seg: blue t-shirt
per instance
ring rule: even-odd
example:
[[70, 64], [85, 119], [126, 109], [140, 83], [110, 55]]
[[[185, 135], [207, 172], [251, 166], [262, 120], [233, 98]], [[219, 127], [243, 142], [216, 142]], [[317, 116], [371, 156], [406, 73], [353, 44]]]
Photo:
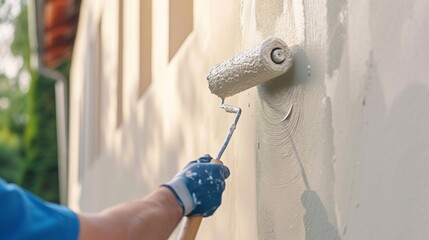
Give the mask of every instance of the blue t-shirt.
[[14, 184], [7, 184], [4, 180], [0, 178], [0, 239], [5, 240], [35, 239], [48, 240], [53, 239], [70, 240], [74, 240], [78, 239], [79, 229], [79, 221], [77, 215], [69, 209], [62, 206], [46, 202], [19, 187]]

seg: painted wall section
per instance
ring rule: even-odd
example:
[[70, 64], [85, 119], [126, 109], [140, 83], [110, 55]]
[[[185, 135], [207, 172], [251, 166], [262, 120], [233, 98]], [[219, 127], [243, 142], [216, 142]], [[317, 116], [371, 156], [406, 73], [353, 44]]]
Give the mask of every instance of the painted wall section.
[[[193, 30], [180, 45], [173, 59], [170, 55], [171, 38], [170, 0], [152, 1], [152, 18], [151, 27], [141, 23], [141, 9], [138, 0], [123, 1], [122, 124], [116, 125], [118, 94], [118, 1], [83, 1], [80, 22], [73, 60], [71, 81], [70, 182], [70, 207], [86, 211], [98, 211], [115, 203], [143, 196], [169, 179], [189, 161], [205, 153], [215, 154], [220, 146], [233, 117], [219, 108], [220, 99], [210, 93], [205, 78], [212, 66], [270, 36], [280, 37], [291, 47], [294, 57], [293, 69], [284, 75], [227, 99], [227, 103], [243, 107], [243, 115], [223, 159], [232, 171], [221, 207], [213, 217], [203, 220], [198, 239], [304, 239], [308, 240], [357, 239], [427, 239], [429, 235], [429, 178], [427, 172], [429, 165], [429, 50], [426, 45], [429, 40], [429, 2], [422, 0], [374, 1], [314, 0], [245, 0], [193, 1]], [[144, 91], [139, 90], [142, 59], [141, 31], [151, 28], [152, 82]], [[102, 56], [102, 67], [93, 70], [87, 62], [96, 58]], [[90, 76], [100, 76], [100, 80], [94, 81]], [[91, 146], [99, 146], [95, 152]]]
[[193, 0], [170, 0], [169, 3], [169, 61], [174, 57], [176, 53], [190, 33], [193, 31]]

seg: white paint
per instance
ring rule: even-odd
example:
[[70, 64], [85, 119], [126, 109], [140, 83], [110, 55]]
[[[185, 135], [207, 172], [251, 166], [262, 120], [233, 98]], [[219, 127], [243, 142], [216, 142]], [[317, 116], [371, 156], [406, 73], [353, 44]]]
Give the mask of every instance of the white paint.
[[[259, 44], [238, 54], [231, 59], [220, 63], [213, 67], [208, 74], [207, 78], [210, 89], [212, 93], [217, 95], [222, 99], [236, 94], [264, 82], [272, 79], [286, 72], [292, 66], [292, 54], [286, 44], [281, 39], [275, 38], [268, 38]], [[284, 50], [285, 57], [283, 62], [279, 63], [274, 62], [271, 56], [274, 49], [280, 49]]]

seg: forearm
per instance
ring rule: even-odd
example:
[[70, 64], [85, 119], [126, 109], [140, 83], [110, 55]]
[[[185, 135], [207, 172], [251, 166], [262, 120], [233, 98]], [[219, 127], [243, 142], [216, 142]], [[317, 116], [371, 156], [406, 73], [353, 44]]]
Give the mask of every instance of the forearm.
[[182, 214], [182, 210], [171, 191], [163, 187], [161, 187], [145, 198], [141, 200], [136, 200], [110, 208], [97, 215], [80, 215], [81, 228], [79, 238], [80, 240], [95, 239], [167, 239], [180, 221]]

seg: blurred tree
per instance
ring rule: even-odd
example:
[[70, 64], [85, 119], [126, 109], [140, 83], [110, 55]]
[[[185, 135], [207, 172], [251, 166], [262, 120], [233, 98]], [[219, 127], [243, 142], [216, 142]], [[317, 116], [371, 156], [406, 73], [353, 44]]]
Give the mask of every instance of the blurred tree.
[[26, 115], [27, 103], [26, 92], [22, 91], [19, 85], [16, 81], [6, 78], [4, 75], [0, 74], [0, 128], [9, 128], [11, 132], [21, 135], [24, 133], [24, 128], [27, 120]]
[[4, 75], [0, 74], [0, 175], [6, 180], [10, 182], [17, 182], [19, 174], [20, 162], [23, 156], [23, 135], [26, 122], [26, 95], [19, 87], [17, 83], [12, 80], [6, 78]]
[[21, 4], [21, 12], [17, 17], [14, 22], [15, 23], [14, 38], [13, 42], [11, 46], [11, 50], [14, 55], [21, 56], [23, 57], [23, 66], [21, 67], [21, 71], [30, 71], [30, 62], [31, 50], [29, 41], [28, 28], [28, 9], [27, 4]]
[[[3, 50], [11, 48], [4, 53], [1, 58], [9, 58], [11, 53], [14, 57], [21, 57], [24, 63], [19, 68], [16, 75], [8, 78], [3, 72], [0, 72], [0, 175], [6, 180], [10, 182], [17, 182], [19, 174], [21, 161], [24, 155], [23, 148], [23, 137], [25, 126], [27, 119], [26, 115], [27, 105], [26, 89], [22, 87], [20, 79], [28, 81], [28, 76], [30, 49], [28, 39], [28, 31], [26, 27], [27, 21], [27, 6], [22, 4], [23, 1], [12, 1], [0, 0], [0, 24], [9, 24], [16, 25], [12, 37], [16, 40], [16, 44], [12, 43], [11, 45], [3, 46]], [[4, 39], [6, 44], [11, 43], [6, 39]]]
[[0, 174], [2, 178], [9, 182], [16, 182], [19, 175], [19, 163], [20, 158], [19, 154], [20, 146], [18, 136], [10, 132], [8, 128], [1, 128], [0, 131]]
[[55, 93], [54, 89], [55, 83], [51, 80], [39, 75], [34, 74], [28, 95], [29, 104], [28, 108], [29, 120], [25, 132], [25, 140], [24, 147], [26, 155], [23, 163], [19, 183], [25, 188], [40, 196], [46, 200], [59, 203], [58, 161], [57, 154], [57, 146], [55, 102]]
[[[30, 65], [31, 48], [29, 44], [27, 10], [26, 2], [22, 0], [0, 0], [0, 23], [14, 23], [13, 41], [9, 49], [13, 55], [22, 57], [22, 64], [15, 77], [8, 78], [0, 72], [0, 176], [10, 182], [15, 182], [32, 192], [48, 201], [59, 202], [57, 146], [55, 105], [55, 83], [51, 80], [43, 77], [31, 70]], [[30, 75], [31, 82], [28, 90], [22, 87], [22, 74]], [[68, 71], [68, 66], [64, 70]]]

